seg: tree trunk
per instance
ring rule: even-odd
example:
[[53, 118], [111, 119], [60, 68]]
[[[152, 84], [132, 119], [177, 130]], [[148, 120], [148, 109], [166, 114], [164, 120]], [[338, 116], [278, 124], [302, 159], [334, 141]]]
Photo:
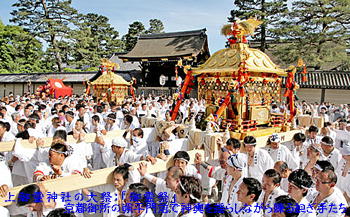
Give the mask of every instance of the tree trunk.
[[[266, 47], [266, 27], [265, 20], [265, 16], [266, 15], [262, 15], [261, 19], [264, 23], [261, 26], [261, 46], [260, 50], [264, 52]], [[264, 14], [266, 12], [265, 5], [265, 0], [261, 0], [261, 10], [262, 14]]]
[[[62, 65], [62, 60], [59, 49], [57, 45], [57, 42], [55, 38], [55, 34], [51, 34], [50, 37], [50, 41], [55, 54], [55, 58], [58, 69], [59, 72], [63, 72]], [[45, 13], [45, 17], [46, 19], [50, 19], [50, 17], [46, 2], [46, 0], [41, 0], [41, 3], [43, 7]], [[48, 23], [49, 28], [51, 28], [52, 27], [50, 23]]]
[[62, 64], [62, 60], [59, 48], [58, 49], [56, 38], [55, 40], [55, 35], [51, 35], [51, 42], [55, 55], [55, 60], [57, 65], [58, 71], [59, 72], [63, 72]]

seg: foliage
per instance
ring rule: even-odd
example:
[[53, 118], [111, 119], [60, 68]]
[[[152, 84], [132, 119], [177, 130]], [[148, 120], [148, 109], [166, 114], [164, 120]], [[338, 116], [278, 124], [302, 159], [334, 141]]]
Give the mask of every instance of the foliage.
[[278, 22], [284, 14], [288, 11], [287, 4], [287, 0], [235, 0], [234, 4], [237, 9], [231, 11], [231, 16], [230, 21], [236, 18], [243, 19], [247, 19], [253, 17], [255, 17], [263, 22], [260, 27], [256, 30], [255, 36], [252, 38], [260, 42], [260, 49], [263, 51], [268, 48], [266, 43], [267, 39], [272, 39], [277, 37], [274, 31]]
[[64, 68], [64, 72], [81, 72], [81, 70], [80, 69], [68, 68]]
[[71, 7], [71, 0], [40, 0], [36, 1], [28, 0], [19, 0], [12, 6], [16, 8], [10, 13], [13, 17], [10, 21], [22, 27], [31, 33], [36, 37], [47, 43], [50, 49], [49, 53], [53, 55], [58, 71], [62, 71], [63, 69], [64, 58], [61, 57], [65, 54], [66, 50], [61, 49], [67, 49], [65, 41], [70, 32], [72, 27], [76, 24], [77, 18], [77, 11]]
[[275, 33], [280, 36], [283, 45], [277, 47], [274, 53], [280, 58], [287, 63], [294, 62], [301, 56], [309, 66], [315, 69], [349, 69], [350, 58], [346, 51], [349, 49], [350, 30], [350, 0], [321, 0], [303, 1], [299, 0], [293, 2], [291, 11], [289, 12], [286, 20], [281, 20], [279, 24], [280, 28]]
[[88, 67], [90, 68], [86, 68], [84, 71], [88, 72], [92, 72], [99, 71], [99, 68], [97, 67]]
[[23, 30], [21, 27], [8, 25], [4, 25], [0, 22], [0, 65], [1, 73], [27, 73], [41, 71], [41, 65], [42, 47], [41, 43], [37, 40], [29, 33]]
[[149, 29], [145, 31], [145, 34], [151, 34], [160, 33], [164, 32], [164, 26], [161, 20], [156, 19], [152, 19], [150, 20], [149, 21], [149, 25], [150, 25]]
[[136, 21], [129, 25], [128, 33], [122, 37], [122, 41], [124, 42], [125, 46], [125, 51], [131, 51], [136, 44], [138, 36], [140, 36], [143, 32], [144, 34], [145, 29], [144, 25], [140, 22], [138, 21]]
[[150, 28], [146, 30], [144, 25], [140, 22], [136, 21], [129, 25], [128, 33], [122, 37], [122, 41], [124, 42], [125, 46], [125, 51], [129, 51], [132, 50], [135, 45], [136, 45], [137, 39], [140, 35], [145, 34], [149, 34], [160, 33], [164, 32], [164, 27], [163, 22], [157, 19], [151, 19], [150, 21], [149, 19]]
[[119, 34], [109, 23], [109, 19], [107, 17], [96, 14], [90, 13], [88, 14], [79, 16], [79, 22], [77, 30], [72, 31], [71, 36], [73, 47], [71, 55], [72, 58], [70, 62], [80, 69], [88, 67], [95, 67], [99, 65], [101, 58], [107, 58], [111, 57], [114, 53], [123, 51], [123, 43], [119, 38], [118, 40]]

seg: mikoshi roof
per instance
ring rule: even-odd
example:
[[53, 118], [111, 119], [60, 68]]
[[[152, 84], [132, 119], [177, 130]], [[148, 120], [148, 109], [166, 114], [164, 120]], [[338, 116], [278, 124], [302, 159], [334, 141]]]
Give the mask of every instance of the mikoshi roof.
[[121, 85], [130, 85], [130, 83], [126, 81], [120, 76], [115, 74], [116, 73], [110, 72], [106, 72], [104, 73], [94, 81], [90, 83], [93, 85], [108, 85], [112, 84]]
[[192, 69], [193, 74], [214, 73], [232, 73], [237, 72], [242, 62], [242, 60], [246, 59], [246, 64], [245, 66], [248, 72], [274, 73], [280, 76], [286, 76], [287, 74], [285, 70], [280, 68], [275, 64], [271, 60], [265, 53], [257, 49], [249, 48], [248, 44], [238, 43], [233, 45], [229, 48], [220, 50], [215, 53], [203, 64], [196, 68]]

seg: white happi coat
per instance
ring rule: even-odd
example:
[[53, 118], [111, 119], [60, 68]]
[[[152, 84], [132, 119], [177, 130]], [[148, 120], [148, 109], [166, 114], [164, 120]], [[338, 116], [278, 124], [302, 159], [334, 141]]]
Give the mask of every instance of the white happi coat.
[[307, 145], [304, 143], [299, 149], [294, 145], [294, 141], [289, 141], [283, 144], [290, 150], [290, 151], [292, 155], [293, 159], [295, 159], [296, 162], [298, 166], [297, 168], [302, 169], [304, 169], [305, 165], [308, 163], [307, 154]]
[[[336, 186], [342, 191], [346, 191], [348, 187], [350, 179], [350, 170], [349, 168], [346, 174], [344, 174], [346, 176], [343, 176], [343, 171], [344, 171], [346, 163], [346, 161], [345, 159], [341, 159], [338, 167], [335, 171], [337, 176], [337, 182]], [[348, 196], [350, 196], [349, 194]]]
[[100, 145], [101, 155], [102, 153], [102, 159], [106, 167], [112, 167], [117, 165], [121, 165], [125, 163], [131, 163], [133, 162], [140, 161], [140, 158], [144, 155], [140, 154], [136, 154], [130, 150], [129, 150], [125, 148], [123, 153], [122, 154], [118, 160], [115, 156], [115, 154], [112, 150], [111, 145], [111, 141], [107, 141], [106, 139], [106, 142], [104, 146]]
[[273, 160], [266, 150], [258, 148], [257, 148], [254, 153], [253, 160], [253, 164], [248, 166], [248, 177], [256, 178], [260, 183], [264, 174], [266, 170], [271, 169], [274, 167], [274, 162]]
[[[66, 157], [62, 165], [61, 164], [62, 171], [62, 175], [60, 176], [67, 176], [76, 173], [82, 173], [84, 168], [82, 166], [80, 163], [77, 163], [75, 158], [67, 157]], [[36, 168], [34, 172], [35, 175], [43, 175], [41, 176], [47, 175], [51, 175], [55, 174], [49, 162], [40, 162], [38, 166]], [[40, 180], [36, 180], [34, 181], [38, 181]]]
[[[265, 202], [264, 206], [267, 207], [274, 208], [275, 199], [280, 196], [282, 195], [286, 195], [287, 193], [283, 191], [279, 186], [272, 191]], [[258, 200], [258, 202], [261, 206], [262, 203], [264, 203], [265, 192], [263, 190]], [[264, 216], [267, 217], [271, 217], [272, 215], [272, 213], [269, 208], [268, 208], [264, 210]]]
[[293, 157], [289, 149], [285, 146], [280, 144], [279, 148], [277, 149], [273, 149], [269, 147], [265, 147], [265, 149], [270, 155], [274, 162], [275, 163], [278, 161], [283, 161], [287, 163], [289, 168], [293, 170], [297, 168], [299, 166], [297, 162]]
[[[342, 204], [343, 207], [347, 207], [348, 205], [347, 201], [346, 200], [342, 194], [339, 194], [334, 188], [334, 192], [326, 198], [321, 201], [318, 205], [323, 204], [326, 209], [322, 212], [316, 206], [316, 213], [317, 217], [343, 217], [344, 215], [344, 213], [340, 213], [344, 210], [339, 210], [340, 205]], [[310, 203], [313, 204], [319, 193], [316, 190], [310, 198]], [[334, 207], [332, 207], [332, 211], [330, 204], [334, 204]], [[333, 212], [333, 211], [337, 210], [337, 213]]]
[[123, 188], [121, 192], [120, 192], [111, 184], [107, 184], [96, 186], [88, 189], [101, 193], [108, 194], [111, 196], [110, 201], [111, 201], [110, 206], [109, 212], [103, 212], [103, 217], [118, 217], [121, 213], [119, 212], [119, 208], [113, 209], [115, 208], [112, 208], [114, 204], [118, 204], [118, 199], [125, 199], [126, 193], [131, 183], [139, 183], [141, 178], [139, 172], [135, 170], [131, 171], [129, 171], [129, 177], [127, 182]]
[[327, 156], [326, 157], [323, 153], [321, 156], [322, 156], [320, 160], [325, 160], [330, 161], [336, 171], [342, 158], [342, 154], [340, 152], [337, 148], [334, 148], [332, 152]]

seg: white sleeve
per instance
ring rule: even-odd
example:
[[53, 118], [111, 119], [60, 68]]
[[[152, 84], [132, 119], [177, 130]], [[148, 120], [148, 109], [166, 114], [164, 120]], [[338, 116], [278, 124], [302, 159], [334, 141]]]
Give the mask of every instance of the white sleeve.
[[111, 167], [115, 165], [113, 165], [114, 154], [110, 146], [106, 147], [106, 145], [103, 147], [102, 145], [101, 150], [102, 160], [107, 167]]
[[133, 169], [135, 170], [130, 170], [129, 172], [129, 176], [128, 181], [130, 184], [135, 183], [139, 183], [141, 179], [141, 176], [137, 169]]
[[5, 163], [6, 162], [0, 162], [0, 169], [1, 173], [0, 180], [0, 186], [5, 184], [10, 188], [14, 187], [13, 186], [12, 178], [10, 169], [8, 167]]
[[5, 217], [10, 217], [10, 214], [7, 208], [3, 207], [0, 206], [0, 216]]
[[49, 166], [44, 162], [40, 163], [39, 164], [34, 171], [33, 176], [34, 179], [34, 175], [37, 175], [36, 180], [33, 181], [35, 182], [39, 181], [39, 180], [42, 176], [49, 175], [50, 171]]
[[14, 152], [13, 150], [13, 155], [19, 158], [19, 160], [24, 161], [22, 162], [27, 162], [31, 160], [34, 156], [36, 151], [36, 149], [28, 149], [23, 147], [21, 143], [22, 141], [22, 139], [17, 139], [15, 143]]
[[140, 161], [141, 157], [143, 157], [143, 154], [137, 154], [130, 150], [129, 150], [126, 152], [124, 153], [127, 154], [127, 162], [125, 163], [131, 163], [135, 162]]
[[285, 163], [287, 163], [289, 168], [293, 170], [297, 169], [299, 165], [298, 164], [296, 161], [296, 159], [293, 159], [292, 154], [288, 148], [286, 146], [284, 151], [286, 152], [287, 158], [287, 162]]
[[217, 180], [223, 180], [225, 176], [226, 170], [221, 168], [220, 166], [215, 166], [217, 167], [212, 167], [209, 171], [208, 176], [211, 178], [213, 178]]
[[265, 170], [272, 169], [274, 168], [274, 162], [270, 155], [266, 152], [267, 153], [263, 156], [265, 156], [265, 160], [264, 164], [265, 166]]
[[349, 141], [350, 139], [350, 133], [345, 131], [334, 129], [334, 130], [336, 133], [336, 139], [339, 140], [344, 140]]

